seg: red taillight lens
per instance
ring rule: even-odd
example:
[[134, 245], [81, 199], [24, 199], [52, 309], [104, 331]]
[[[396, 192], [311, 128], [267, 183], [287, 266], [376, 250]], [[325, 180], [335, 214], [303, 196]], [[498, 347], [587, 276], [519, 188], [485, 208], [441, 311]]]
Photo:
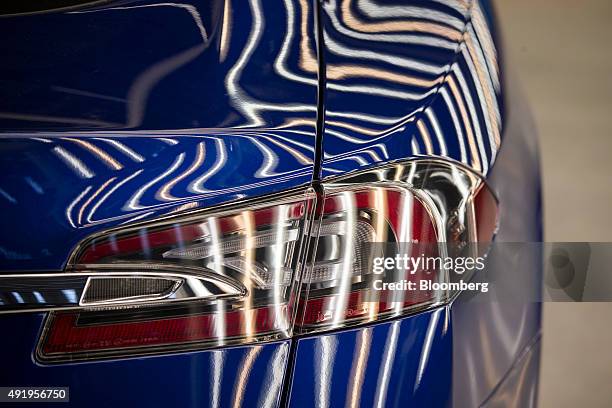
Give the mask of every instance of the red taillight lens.
[[[191, 314], [187, 316], [177, 316], [154, 320], [144, 319], [136, 319], [129, 321], [117, 322], [100, 320], [94, 323], [80, 320], [80, 314], [70, 312], [56, 315], [51, 318], [50, 328], [41, 350], [44, 356], [49, 357], [72, 354], [84, 356], [89, 352], [108, 356], [124, 354], [132, 348], [141, 349], [147, 348], [153, 352], [156, 348], [178, 346], [184, 348], [190, 345], [201, 346], [213, 340], [218, 341], [216, 345], [225, 345], [223, 338], [234, 339], [244, 336], [248, 328], [255, 336], [264, 333], [273, 333], [287, 329], [278, 324], [284, 320], [279, 318], [276, 309], [269, 307], [251, 309], [247, 314], [243, 311], [227, 311], [221, 316], [217, 313]], [[286, 306], [282, 306], [281, 313], [287, 314]], [[220, 325], [224, 335], [220, 336]]]
[[[90, 278], [80, 302], [84, 309], [80, 312], [56, 313], [50, 316], [39, 352], [40, 359], [48, 361], [153, 352], [178, 348], [202, 348], [287, 338], [292, 331], [303, 239], [310, 224], [315, 195], [309, 194], [290, 197], [209, 215], [196, 214], [105, 233], [82, 244], [72, 258], [73, 263], [68, 269], [75, 272], [90, 271], [93, 276], [107, 274], [109, 270], [124, 271], [128, 274], [155, 273], [156, 278], [167, 276], [161, 291], [159, 280], [141, 279], [126, 289], [127, 277], [96, 279]], [[170, 278], [178, 282], [169, 286]]]
[[497, 200], [489, 188], [483, 184], [475, 195], [473, 203], [474, 219], [475, 217], [474, 223], [476, 227], [476, 241], [480, 243], [490, 243], [492, 240], [498, 228], [498, 205]]
[[47, 321], [38, 350], [38, 358], [45, 362], [111, 357], [267, 341], [405, 315], [447, 302], [453, 293], [415, 285], [411, 290], [401, 289], [424, 280], [435, 284], [451, 280], [446, 268], [375, 269], [376, 260], [386, 257], [434, 257], [447, 254], [449, 243], [461, 246], [477, 239], [490, 242], [496, 224], [497, 204], [494, 197], [478, 177], [452, 164], [426, 161], [416, 161], [386, 167], [324, 183], [320, 191], [235, 206], [214, 214], [195, 213], [107, 232], [85, 241], [73, 254], [68, 270], [89, 278], [79, 300], [80, 310], [52, 313]]
[[423, 307], [441, 301], [433, 291], [403, 290], [391, 291], [383, 289], [381, 284], [396, 281], [416, 282], [422, 279], [438, 280], [438, 271], [427, 272], [419, 270], [413, 273], [394, 271], [377, 274], [372, 267], [374, 257], [394, 256], [404, 252], [409, 256], [414, 251], [427, 251], [429, 256], [437, 253], [437, 235], [434, 220], [423, 204], [410, 189], [382, 185], [378, 187], [348, 188], [343, 186], [326, 189], [323, 199], [322, 212], [318, 227], [312, 231], [314, 256], [304, 274], [299, 314], [296, 326], [300, 332], [308, 332], [381, 319], [391, 314], [402, 315], [410, 308]]

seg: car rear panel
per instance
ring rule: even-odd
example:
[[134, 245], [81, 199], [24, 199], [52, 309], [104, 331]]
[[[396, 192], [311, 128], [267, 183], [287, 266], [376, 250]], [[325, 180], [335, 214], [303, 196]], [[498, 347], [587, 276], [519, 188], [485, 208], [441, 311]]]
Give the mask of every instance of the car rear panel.
[[504, 131], [504, 143], [487, 181], [500, 201], [500, 222], [495, 245], [500, 250], [488, 258], [487, 265], [496, 269], [490, 277], [500, 277], [521, 289], [524, 298], [515, 300], [497, 299], [493, 293], [464, 293], [449, 306], [390, 322], [352, 330], [298, 340], [290, 397], [293, 406], [444, 406], [465, 407], [480, 406], [488, 401], [493, 406], [516, 407], [534, 407], [537, 399], [541, 320], [541, 303], [523, 300], [538, 299], [541, 288], [541, 260], [536, 251], [519, 252], [520, 244], [512, 251], [512, 244], [542, 241], [541, 189], [534, 128], [520, 93], [512, 89], [508, 94], [508, 117]]
[[436, 310], [403, 319], [339, 333], [298, 340], [294, 379], [291, 391], [291, 406], [301, 407], [352, 406], [376, 407], [381, 406], [430, 406], [440, 407], [449, 406], [452, 400], [452, 331], [449, 309], [444, 307]]
[[[372, 2], [330, 1], [320, 3], [323, 61], [317, 60], [314, 2], [288, 0], [276, 3], [253, 0], [243, 4], [226, 1], [193, 1], [181, 4], [145, 1], [92, 6], [84, 9], [4, 18], [5, 36], [23, 39], [4, 46], [2, 76], [0, 163], [0, 271], [62, 271], [75, 245], [92, 234], [125, 224], [296, 188], [305, 190], [314, 177], [326, 181], [338, 175], [400, 159], [433, 157], [459, 162], [486, 177], [501, 202], [500, 240], [540, 240], [539, 180], [532, 128], [523, 123], [522, 99], [504, 92], [489, 2], [392, 1], [379, 4]], [[531, 305], [500, 311], [486, 301], [466, 306], [460, 302], [401, 319], [353, 329], [258, 345], [103, 361], [48, 365], [35, 361], [34, 355], [45, 314], [0, 315], [0, 328], [14, 334], [0, 338], [0, 357], [9, 368], [0, 374], [1, 385], [70, 386], [73, 406], [241, 406], [278, 406], [283, 399], [292, 406], [478, 406], [487, 399], [539, 333], [539, 307]], [[316, 154], [317, 84], [326, 84], [318, 107], [326, 111], [320, 141], [321, 157]], [[532, 280], [524, 283], [537, 290], [539, 264], [531, 259]], [[317, 76], [322, 61], [324, 76]], [[312, 174], [321, 165], [321, 174]]]
[[[2, 174], [0, 209], [4, 215], [0, 221], [2, 230], [11, 232], [0, 237], [0, 264], [3, 270], [62, 270], [70, 253], [81, 240], [92, 234], [111, 227], [185, 210], [212, 207], [217, 204], [285, 190], [310, 183], [312, 175], [312, 152], [307, 144], [314, 141], [314, 137], [269, 132], [264, 136], [225, 133], [221, 131], [216, 135], [180, 135], [132, 136], [127, 133], [122, 136], [89, 134], [68, 136], [43, 133], [32, 136], [6, 136], [1, 139], [3, 159], [0, 163]], [[299, 141], [300, 145], [293, 145], [285, 140]], [[292, 150], [280, 149], [279, 144]]]
[[377, 5], [372, 2], [331, 1], [323, 4], [323, 29], [326, 41], [326, 101], [325, 105], [326, 123], [323, 144], [323, 177], [408, 157], [421, 156], [450, 158], [468, 166], [485, 176], [493, 164], [501, 143], [503, 117], [501, 79], [498, 54], [488, 14], [488, 1], [461, 2], [414, 1], [410, 3], [395, 1]]
[[[323, 182], [345, 173], [408, 157], [437, 157], [460, 163], [485, 176], [500, 202], [500, 223], [495, 242], [536, 242], [542, 240], [539, 168], [535, 130], [521, 94], [506, 77], [491, 3], [487, 1], [461, 2], [416, 1], [408, 5], [401, 1], [381, 3], [331, 1], [322, 3], [323, 30], [326, 37], [326, 95], [322, 169]], [[499, 302], [485, 294], [472, 295], [467, 293], [447, 308], [371, 327], [298, 341], [290, 402], [299, 406], [479, 406], [489, 399], [493, 401], [501, 397], [492, 394], [496, 387], [511, 387], [504, 383], [521, 355], [534, 352], [524, 373], [526, 381], [513, 400], [534, 405], [538, 382], [526, 380], [536, 378], [539, 357], [540, 304], [521, 302]], [[506, 253], [488, 260], [503, 273], [516, 275], [513, 283], [524, 289], [527, 298], [536, 299], [540, 289], [541, 259], [531, 256], [518, 259]]]
[[[299, 67], [300, 45], [315, 49], [312, 6], [251, 1], [240, 5], [222, 1], [173, 3], [149, 1], [99, 3], [82, 8], [4, 17], [0, 26], [5, 40], [1, 52], [0, 143], [0, 270], [4, 273], [63, 270], [74, 247], [86, 237], [113, 227], [198, 208], [213, 208], [220, 204], [307, 186], [311, 182], [314, 162], [317, 83], [317, 67]], [[35, 361], [35, 351], [45, 314], [0, 315], [3, 336], [0, 357], [5, 367], [0, 375], [2, 386], [69, 386], [71, 406], [278, 406], [289, 355], [289, 341], [216, 350], [91, 362], [43, 365]]]

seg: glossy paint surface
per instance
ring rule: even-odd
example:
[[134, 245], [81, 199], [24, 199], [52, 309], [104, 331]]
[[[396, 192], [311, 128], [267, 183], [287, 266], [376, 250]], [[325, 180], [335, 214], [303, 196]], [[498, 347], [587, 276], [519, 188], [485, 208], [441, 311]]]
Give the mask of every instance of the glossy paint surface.
[[495, 159], [501, 143], [501, 83], [496, 46], [480, 1], [415, 1], [410, 3], [394, 1], [379, 4], [372, 1], [331, 0], [323, 4], [324, 21], [326, 76], [325, 131], [323, 145], [323, 177], [396, 159], [421, 155], [452, 158], [469, 166], [479, 173], [487, 174]]
[[[331, 0], [320, 3], [323, 61], [317, 59], [314, 3], [302, 0], [234, 2], [229, 0], [168, 2], [143, 0], [128, 2], [111, 2], [83, 9], [3, 18], [0, 27], [4, 38], [20, 38], [3, 44], [0, 76], [0, 270], [62, 270], [73, 247], [89, 235], [114, 226], [196, 208], [202, 208], [308, 185], [318, 164], [325, 178], [397, 159], [425, 156], [451, 158], [487, 176], [502, 205], [499, 240], [541, 240], [540, 192], [537, 151], [521, 97], [507, 92], [513, 86], [503, 82], [490, 1], [420, 0], [407, 1]], [[52, 366], [39, 366], [31, 359], [42, 321], [42, 315], [1, 316], [0, 327], [16, 335], [0, 337], [1, 359], [9, 368], [0, 374], [3, 385], [70, 385], [73, 406], [278, 406], [290, 357], [295, 363], [288, 402], [296, 406], [406, 406], [478, 406], [489, 398], [539, 332], [539, 306], [535, 304], [492, 308], [489, 302], [457, 304], [388, 323], [299, 339], [291, 357], [289, 342], [133, 359]], [[315, 162], [317, 103], [325, 110], [321, 163]], [[539, 266], [535, 258], [521, 265], [534, 272], [529, 288], [537, 290]], [[324, 64], [325, 78], [317, 78], [319, 63]], [[324, 85], [323, 100], [317, 101], [317, 88]]]
[[[466, 3], [422, 1], [409, 6], [394, 2], [379, 6], [367, 1], [332, 1], [324, 3], [326, 44], [326, 124], [323, 142], [323, 178], [403, 157], [440, 156], [460, 161], [487, 177], [501, 204], [500, 226], [496, 239], [503, 242], [528, 242], [542, 240], [539, 165], [533, 125], [520, 95], [506, 82], [506, 95], [502, 94], [502, 76], [499, 70], [491, 5], [488, 1]], [[505, 378], [510, 377], [516, 361], [540, 333], [540, 305], [523, 301], [499, 303], [485, 294], [473, 299], [461, 297], [449, 309], [451, 324], [446, 337], [452, 339], [452, 364], [431, 365], [428, 375], [440, 382], [434, 387], [440, 399], [409, 392], [415, 389], [415, 381], [401, 376], [416, 369], [415, 363], [405, 364], [403, 372], [393, 372], [403, 379], [387, 389], [380, 385], [380, 346], [374, 340], [369, 344], [360, 330], [350, 342], [345, 333], [325, 337], [325, 343], [297, 349], [296, 363], [303, 367], [317, 360], [320, 367], [334, 367], [329, 372], [330, 393], [321, 392], [321, 370], [295, 370], [291, 403], [307, 406], [316, 397], [320, 406], [398, 406], [479, 406], [489, 398], [494, 407], [503, 397], [503, 391], [490, 395]], [[516, 284], [525, 288], [526, 298], [540, 290], [540, 258], [525, 257], [518, 260], [509, 253], [500, 253], [491, 262], [506, 279], [518, 267], [524, 272]], [[516, 391], [515, 400], [528, 401], [537, 388], [537, 363], [540, 349], [534, 349], [526, 373], [506, 387]], [[423, 356], [420, 344], [412, 349], [404, 348], [395, 358], [417, 360]], [[436, 336], [431, 351], [444, 341]], [[355, 359], [355, 350], [370, 350]], [[355, 373], [354, 366], [364, 371], [363, 378]], [[443, 400], [446, 393], [452, 394], [451, 400]], [[418, 320], [417, 315], [404, 321]], [[453, 379], [446, 380], [450, 370]], [[436, 353], [429, 356], [436, 362]], [[369, 89], [359, 88], [366, 83]]]
[[316, 81], [316, 61], [301, 66], [305, 50], [314, 48], [314, 18], [310, 3], [288, 1], [281, 5], [254, 0], [240, 5], [222, 1], [177, 3], [138, 1], [127, 4], [113, 2], [82, 9], [2, 18], [0, 34], [21, 40], [6, 42], [1, 51], [5, 63], [0, 66], [0, 127], [3, 131], [0, 141], [0, 191], [1, 231], [12, 231], [0, 237], [0, 270], [62, 269], [69, 252], [83, 237], [108, 227], [178, 211], [219, 204], [305, 185], [311, 180], [315, 149]]
[[[530, 301], [537, 298], [541, 290], [542, 258], [535, 253], [524, 254], [516, 251], [500, 251], [491, 262], [497, 268], [491, 279], [499, 278], [524, 290], [525, 298], [514, 301], [493, 301], [484, 296], [469, 302], [457, 302], [453, 307], [453, 327], [463, 328], [455, 331], [454, 356], [454, 379], [457, 392], [453, 398], [457, 406], [480, 404], [511, 368], [524, 349], [529, 346], [540, 332], [541, 322], [541, 304]], [[501, 243], [524, 242], [542, 242], [541, 191], [537, 142], [534, 136], [534, 127], [522, 95], [515, 89], [507, 87], [508, 106], [503, 148], [487, 181], [500, 199], [500, 223], [496, 241]], [[539, 354], [533, 358], [539, 361]], [[528, 393], [528, 386], [522, 389]], [[512, 244], [505, 244], [508, 249]]]
[[[89, 235], [109, 227], [185, 210], [208, 207], [225, 202], [283, 190], [308, 183], [311, 177], [311, 152], [307, 144], [299, 146], [267, 136], [232, 135], [221, 132], [215, 136], [129, 137], [90, 136], [74, 138], [70, 137], [5, 138], [0, 140], [5, 158], [1, 161], [0, 210], [4, 215], [0, 220], [0, 228], [11, 233], [0, 235], [0, 270], [31, 270], [36, 269], [61, 270], [74, 246]], [[293, 135], [293, 140], [302, 140], [302, 135]]]
[[[77, 9], [1, 18], [0, 32], [6, 40], [0, 50], [0, 214], [0, 271], [62, 270], [71, 251], [79, 241], [106, 228], [197, 208], [202, 208], [308, 185], [314, 163], [317, 84], [317, 66], [299, 64], [304, 48], [314, 48], [314, 18], [311, 2], [281, 2], [186, 1], [179, 3], [143, 0], [126, 2], [114, 1]], [[0, 358], [7, 368], [0, 375], [3, 385], [63, 384], [71, 388], [71, 405], [76, 406], [278, 406], [289, 352], [289, 342], [143, 358], [40, 367], [32, 358], [42, 323], [42, 315], [1, 316], [2, 336]]]
[[448, 308], [441, 308], [434, 311], [392, 322], [382, 323], [370, 327], [298, 340], [295, 372], [291, 390], [290, 405], [298, 407], [359, 406], [423, 406], [442, 407], [450, 405], [452, 376], [452, 344], [450, 315]]
[[[284, 372], [289, 350], [288, 342], [277, 343], [259, 346], [232, 348], [216, 351], [131, 359], [120, 361], [97, 362], [52, 366], [41, 366], [33, 362], [31, 355], [43, 316], [39, 315], [0, 316], [0, 326], [11, 328], [17, 334], [1, 337], [0, 345], [11, 354], [10, 370], [1, 370], [0, 377], [2, 384], [18, 386], [35, 385], [70, 386], [70, 404], [64, 405], [77, 407], [92, 406], [116, 407], [155, 406], [197, 407], [249, 406], [268, 407], [277, 406], [280, 396]], [[2, 356], [5, 361], [9, 356]]]
[[[312, 402], [324, 401], [317, 406], [443, 406], [464, 407], [479, 406], [486, 402], [492, 406], [503, 406], [507, 403], [518, 402], [514, 406], [532, 402], [537, 391], [539, 356], [539, 341], [541, 322], [541, 305], [530, 300], [538, 298], [541, 288], [541, 258], [532, 253], [527, 256], [511, 251], [499, 251], [486, 262], [493, 267], [489, 279], [504, 279], [524, 289], [524, 299], [500, 301], [487, 294], [461, 296], [447, 308], [410, 317], [390, 323], [381, 323], [365, 329], [337, 333], [299, 341], [290, 400], [297, 406], [308, 406]], [[500, 225], [496, 238], [497, 242], [537, 242], [542, 240], [540, 183], [538, 166], [537, 145], [533, 138], [533, 126], [520, 94], [513, 91], [509, 93], [508, 116], [504, 136], [504, 147], [487, 181], [500, 200]], [[438, 331], [434, 318], [436, 313], [449, 319], [444, 330]], [[419, 387], [414, 375], [423, 363], [427, 367]], [[410, 326], [409, 334], [400, 334], [396, 344], [392, 336], [394, 324], [401, 332]], [[385, 369], [388, 375], [389, 387], [380, 380]], [[392, 363], [383, 364], [388, 355]], [[321, 384], [331, 384], [328, 391]], [[388, 352], [391, 347], [396, 351], [392, 355]]]
[[197, 133], [197, 129], [260, 128], [272, 129], [278, 127], [312, 132], [316, 100], [316, 71], [305, 71], [299, 63], [304, 48], [313, 46], [314, 19], [309, 4], [296, 1], [278, 4], [257, 0], [241, 3], [220, 0], [173, 2], [139, 0], [126, 3], [113, 1], [71, 10], [5, 17], [0, 26], [1, 37], [19, 40], [4, 42], [2, 49], [3, 63], [1, 67], [0, 128], [7, 130], [58, 130], [64, 132], [70, 130], [146, 130], [189, 129], [189, 133]]

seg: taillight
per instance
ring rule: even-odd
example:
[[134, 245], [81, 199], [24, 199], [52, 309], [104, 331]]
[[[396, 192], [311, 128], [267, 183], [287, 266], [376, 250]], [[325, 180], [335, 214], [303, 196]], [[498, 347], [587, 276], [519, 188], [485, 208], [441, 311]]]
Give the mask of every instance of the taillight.
[[337, 186], [325, 188], [318, 227], [312, 230], [313, 258], [305, 269], [301, 294], [300, 311], [296, 325], [300, 332], [318, 331], [380, 319], [392, 314], [399, 315], [406, 314], [408, 310], [430, 305], [441, 301], [433, 291], [409, 290], [390, 291], [381, 287], [382, 283], [409, 281], [415, 282], [425, 278], [435, 281], [439, 278], [438, 271], [408, 271], [392, 270], [377, 274], [372, 265], [375, 257], [394, 256], [404, 252], [411, 255], [424, 251], [431, 255], [437, 254], [437, 234], [434, 220], [421, 200], [407, 187], [373, 183], [372, 187]]
[[71, 304], [69, 310], [52, 312], [47, 320], [38, 349], [38, 358], [45, 362], [157, 353], [175, 350], [198, 349], [275, 340], [406, 315], [448, 302], [454, 295], [453, 291], [431, 289], [395, 290], [401, 285], [424, 280], [434, 283], [444, 283], [453, 279], [446, 268], [376, 268], [376, 260], [391, 257], [436, 257], [470, 250], [469, 242], [492, 240], [497, 221], [497, 202], [479, 177], [456, 165], [444, 162], [420, 160], [391, 165], [333, 180], [303, 194], [293, 194], [238, 204], [216, 212], [197, 212], [106, 232], [82, 242], [72, 256], [65, 276], [77, 276], [86, 283], [79, 295], [78, 308]]
[[[204, 348], [288, 338], [291, 334], [295, 307], [303, 240], [310, 224], [316, 197], [311, 192], [233, 208], [209, 215], [198, 213], [140, 226], [115, 230], [92, 238], [82, 244], [72, 257], [68, 272], [81, 273], [87, 270], [90, 276], [80, 302], [84, 310], [52, 313], [49, 318], [38, 353], [41, 360], [50, 361], [148, 353], [177, 349]], [[155, 275], [127, 286], [128, 271]], [[102, 278], [110, 269], [122, 273], [117, 279]]]

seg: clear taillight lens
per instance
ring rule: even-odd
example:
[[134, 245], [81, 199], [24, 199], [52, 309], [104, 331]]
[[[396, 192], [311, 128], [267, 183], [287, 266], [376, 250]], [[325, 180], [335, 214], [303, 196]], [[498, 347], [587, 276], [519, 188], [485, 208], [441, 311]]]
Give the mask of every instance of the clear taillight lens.
[[325, 183], [315, 192], [241, 204], [213, 213], [195, 213], [106, 232], [84, 242], [74, 253], [67, 269], [88, 279], [77, 310], [54, 312], [48, 318], [38, 350], [38, 358], [46, 362], [130, 355], [268, 341], [406, 315], [447, 302], [454, 294], [447, 291], [426, 289], [390, 290], [389, 284], [423, 281], [446, 282], [452, 279], [447, 269], [422, 267], [414, 269], [388, 268], [383, 271], [374, 268], [375, 259], [394, 257], [435, 257], [469, 249], [466, 243], [492, 240], [497, 220], [497, 202], [480, 178], [453, 164], [433, 161], [416, 161], [383, 167]]

